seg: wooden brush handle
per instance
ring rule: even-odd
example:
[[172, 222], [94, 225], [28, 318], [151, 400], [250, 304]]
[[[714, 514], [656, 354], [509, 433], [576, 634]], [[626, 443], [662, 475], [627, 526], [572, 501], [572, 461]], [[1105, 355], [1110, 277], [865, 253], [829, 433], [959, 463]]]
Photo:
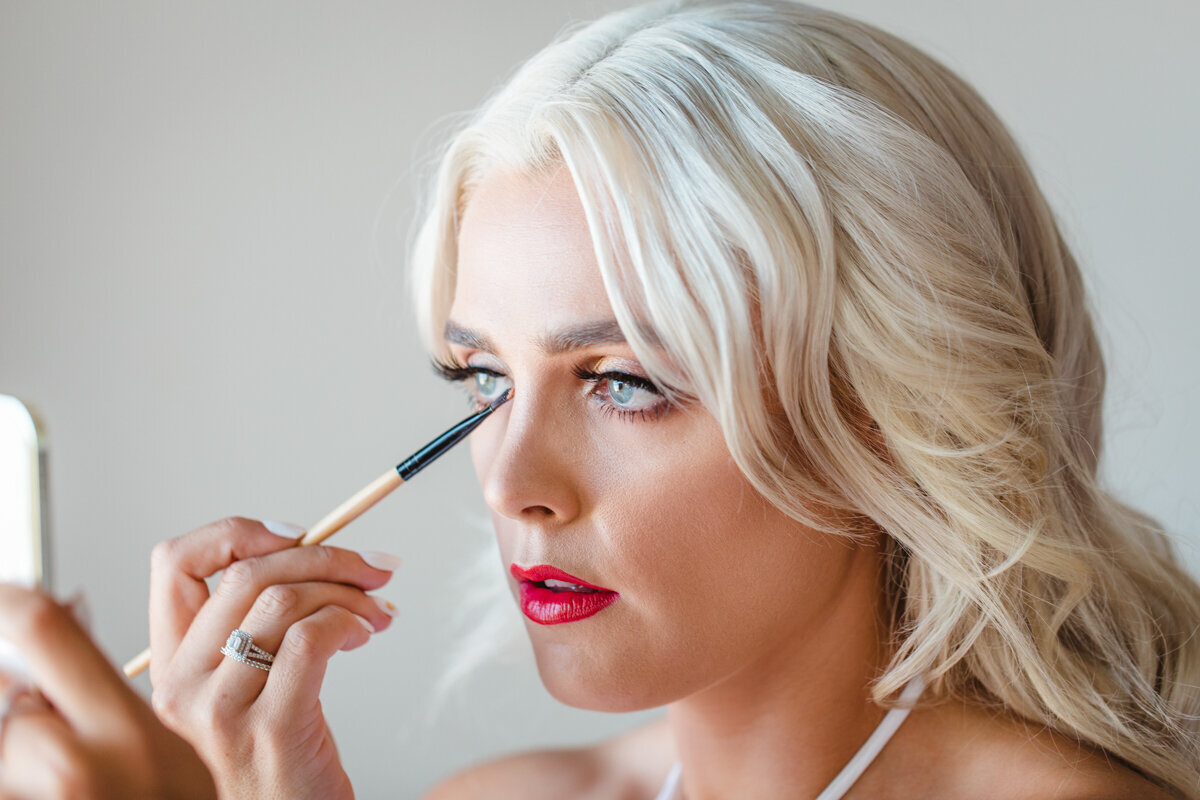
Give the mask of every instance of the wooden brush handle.
[[[389, 470], [366, 486], [323, 518], [302, 537], [297, 540], [296, 546], [307, 546], [318, 545], [368, 510], [404, 482], [395, 468]], [[151, 656], [151, 648], [147, 648], [127, 662], [122, 668], [125, 675], [131, 679], [149, 667]]]

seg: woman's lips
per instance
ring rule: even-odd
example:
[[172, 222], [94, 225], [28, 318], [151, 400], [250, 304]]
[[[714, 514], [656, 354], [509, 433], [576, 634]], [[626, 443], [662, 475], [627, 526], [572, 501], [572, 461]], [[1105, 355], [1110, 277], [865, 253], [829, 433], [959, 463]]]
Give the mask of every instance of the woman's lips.
[[550, 625], [576, 621], [592, 616], [617, 600], [619, 596], [617, 592], [596, 586], [549, 565], [540, 565], [523, 568], [514, 563], [509, 570], [519, 585], [522, 612], [531, 620], [542, 625]]

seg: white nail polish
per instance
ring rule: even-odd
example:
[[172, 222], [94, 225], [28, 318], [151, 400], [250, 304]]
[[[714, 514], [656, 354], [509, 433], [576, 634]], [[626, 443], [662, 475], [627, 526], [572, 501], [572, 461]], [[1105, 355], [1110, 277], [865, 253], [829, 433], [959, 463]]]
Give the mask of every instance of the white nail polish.
[[306, 529], [290, 523], [271, 520], [260, 520], [261, 524], [269, 531], [277, 535], [289, 538], [296, 538], [305, 534]]
[[358, 555], [370, 566], [380, 570], [393, 571], [402, 563], [402, 558], [398, 556], [377, 551], [361, 551]]
[[377, 596], [371, 596], [371, 599], [379, 606], [382, 611], [390, 617], [394, 617], [397, 613], [397, 607], [389, 601]]
[[372, 624], [365, 618], [359, 615], [355, 614], [353, 615], [368, 632], [372, 634], [376, 632], [376, 630]]

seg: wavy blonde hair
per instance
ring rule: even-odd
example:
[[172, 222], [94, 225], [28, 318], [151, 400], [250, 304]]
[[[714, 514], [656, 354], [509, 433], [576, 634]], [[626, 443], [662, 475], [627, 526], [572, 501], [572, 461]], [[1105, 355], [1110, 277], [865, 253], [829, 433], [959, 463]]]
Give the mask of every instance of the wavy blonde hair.
[[414, 247], [416, 304], [427, 347], [443, 356], [442, 328], [454, 295], [458, 220], [474, 186], [491, 170], [570, 171], [579, 192], [616, 317], [653, 378], [713, 412], [739, 467], [763, 495], [803, 524], [839, 535], [886, 534], [895, 655], [873, 689], [881, 705], [915, 675], [926, 676], [928, 700], [958, 697], [998, 707], [1102, 749], [1189, 798], [1200, 798], [1200, 638], [1200, 587], [1180, 568], [1158, 526], [1104, 492], [1097, 481], [1104, 368], [1077, 267], [1017, 146], [984, 101], [946, 68], [896, 37], [833, 13], [787, 2], [668, 2], [618, 12], [569, 34], [533, 58], [453, 137], [441, 159], [431, 205]]

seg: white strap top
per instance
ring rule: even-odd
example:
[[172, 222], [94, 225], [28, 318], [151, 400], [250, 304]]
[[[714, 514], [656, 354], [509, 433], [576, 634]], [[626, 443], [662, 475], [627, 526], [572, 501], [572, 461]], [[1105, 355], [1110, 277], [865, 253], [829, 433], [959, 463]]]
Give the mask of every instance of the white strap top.
[[[899, 698], [902, 707], [891, 709], [864, 744], [826, 788], [819, 794], [816, 800], [840, 800], [877, 756], [909, 714], [912, 705], [920, 696], [924, 688], [924, 680], [919, 676], [906, 685]], [[675, 800], [682, 772], [682, 764], [676, 763], [669, 774], [663, 787], [655, 800]]]

